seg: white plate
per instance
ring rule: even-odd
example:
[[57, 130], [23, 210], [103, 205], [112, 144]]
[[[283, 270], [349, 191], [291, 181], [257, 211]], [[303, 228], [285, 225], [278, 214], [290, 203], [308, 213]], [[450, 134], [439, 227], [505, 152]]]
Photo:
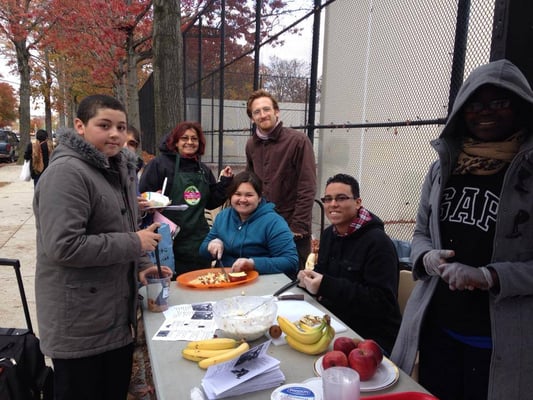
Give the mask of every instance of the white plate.
[[[374, 376], [369, 380], [360, 382], [360, 386], [361, 392], [370, 392], [380, 390], [391, 386], [397, 382], [399, 378], [399, 371], [396, 365], [386, 357], [384, 357]], [[322, 361], [324, 356], [320, 356], [314, 363], [314, 371], [316, 375], [320, 377], [323, 371]]]
[[182, 205], [176, 205], [158, 206], [148, 207], [144, 208], [144, 210], [148, 210], [152, 209], [159, 210], [164, 210], [162, 211], [169, 210], [182, 211], [187, 210], [189, 206], [185, 204], [180, 204]]

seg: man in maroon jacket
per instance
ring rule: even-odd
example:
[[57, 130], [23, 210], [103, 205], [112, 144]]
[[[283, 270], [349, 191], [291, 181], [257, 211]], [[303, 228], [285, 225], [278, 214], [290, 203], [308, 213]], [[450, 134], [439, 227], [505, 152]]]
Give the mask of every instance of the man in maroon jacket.
[[246, 145], [247, 168], [257, 174], [263, 183], [263, 196], [269, 201], [275, 204], [277, 212], [284, 217], [293, 233], [300, 260], [300, 269], [304, 266], [307, 257], [311, 250], [311, 236], [312, 212], [316, 190], [316, 165], [312, 143], [304, 133], [290, 128], [284, 127], [279, 118], [280, 111], [277, 101], [271, 94], [264, 90], [257, 90], [251, 94], [247, 102], [247, 113], [251, 120], [255, 124], [253, 134], [249, 139]]

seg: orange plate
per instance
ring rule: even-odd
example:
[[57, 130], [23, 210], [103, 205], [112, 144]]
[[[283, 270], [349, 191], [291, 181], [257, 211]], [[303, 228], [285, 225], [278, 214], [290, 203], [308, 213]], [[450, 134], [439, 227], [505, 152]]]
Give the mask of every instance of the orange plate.
[[[243, 280], [233, 282], [214, 284], [210, 284], [206, 285], [202, 284], [191, 284], [190, 282], [197, 278], [198, 276], [206, 274], [210, 272], [218, 272], [221, 270], [218, 268], [210, 268], [206, 269], [196, 270], [179, 275], [177, 279], [178, 284], [189, 287], [198, 289], [219, 288], [225, 288], [234, 286], [250, 282], [258, 278], [259, 274], [256, 270], [247, 271], [247, 278]], [[225, 268], [227, 273], [231, 272], [231, 268]]]

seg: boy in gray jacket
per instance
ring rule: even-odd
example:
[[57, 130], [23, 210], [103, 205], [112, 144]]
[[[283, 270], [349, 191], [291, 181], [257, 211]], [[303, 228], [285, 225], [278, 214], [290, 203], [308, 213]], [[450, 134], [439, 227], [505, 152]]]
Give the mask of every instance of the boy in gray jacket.
[[66, 130], [60, 133], [58, 145], [36, 188], [33, 205], [37, 231], [37, 260], [35, 284], [37, 314], [42, 352], [53, 359], [55, 399], [126, 399], [131, 374], [138, 278], [144, 282], [146, 273], [157, 271], [144, 252], [154, 250], [161, 236], [155, 232], [158, 225], [154, 224], [143, 230], [137, 231], [138, 215], [135, 160], [123, 146], [126, 140], [127, 124], [125, 109], [121, 103], [112, 97], [104, 95], [94, 95], [86, 98], [80, 103], [75, 121], [75, 130]]

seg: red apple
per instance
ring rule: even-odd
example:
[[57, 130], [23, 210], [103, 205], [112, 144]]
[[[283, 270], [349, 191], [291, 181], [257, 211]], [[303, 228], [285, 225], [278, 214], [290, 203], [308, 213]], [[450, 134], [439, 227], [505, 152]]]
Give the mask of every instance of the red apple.
[[324, 369], [337, 366], [344, 367], [349, 367], [348, 359], [345, 353], [341, 351], [337, 350], [333, 350], [326, 353], [323, 357], [322, 361], [322, 365]]
[[376, 359], [377, 365], [379, 366], [382, 361], [383, 357], [383, 353], [381, 347], [374, 340], [370, 339], [365, 339], [358, 343], [357, 348], [369, 350], [373, 351], [374, 354]]
[[349, 365], [352, 369], [356, 370], [359, 374], [361, 381], [366, 381], [372, 378], [376, 372], [378, 366], [375, 357], [375, 355], [372, 350], [356, 348], [350, 352], [348, 359]]
[[333, 345], [333, 350], [336, 350], [341, 351], [347, 356], [349, 355], [351, 351], [357, 347], [355, 342], [354, 342], [352, 338], [342, 336], [335, 338]]

